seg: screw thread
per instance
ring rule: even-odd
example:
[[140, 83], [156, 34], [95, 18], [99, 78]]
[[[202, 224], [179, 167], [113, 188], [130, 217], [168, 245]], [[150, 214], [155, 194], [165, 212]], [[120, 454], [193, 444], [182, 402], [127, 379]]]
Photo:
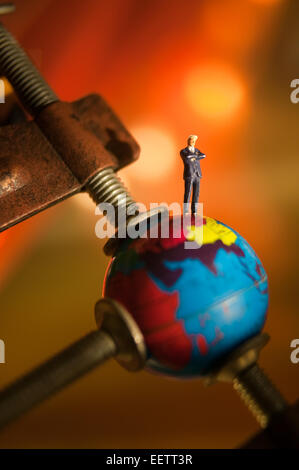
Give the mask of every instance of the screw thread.
[[25, 108], [34, 116], [42, 108], [58, 100], [58, 98], [25, 53], [16, 40], [6, 29], [1, 23], [0, 25], [0, 71], [8, 79]]
[[[113, 206], [117, 213], [122, 211], [123, 215], [126, 216], [128, 207], [133, 210], [131, 215], [134, 215], [134, 211], [138, 209], [136, 203], [123, 184], [120, 178], [116, 174], [112, 167], [108, 167], [98, 172], [88, 183], [86, 187], [89, 194], [96, 204], [105, 203], [110, 204]], [[117, 222], [117, 218], [115, 218], [115, 225]], [[109, 211], [106, 216], [109, 218]]]
[[262, 428], [266, 428], [274, 415], [286, 409], [287, 405], [285, 400], [263, 371], [259, 367], [256, 363], [250, 367], [236, 377], [233, 381], [233, 386], [247, 406], [256, 418]]

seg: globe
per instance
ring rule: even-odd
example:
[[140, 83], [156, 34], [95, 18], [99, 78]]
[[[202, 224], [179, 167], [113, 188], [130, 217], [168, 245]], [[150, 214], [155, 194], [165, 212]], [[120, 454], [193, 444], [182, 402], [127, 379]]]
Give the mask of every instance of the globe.
[[147, 348], [147, 368], [152, 371], [180, 378], [202, 377], [208, 374], [218, 361], [243, 342], [260, 332], [264, 324], [268, 305], [268, 285], [266, 273], [258, 257], [245, 239], [234, 230], [223, 223], [209, 217], [203, 217], [198, 223], [197, 218], [173, 217], [162, 226], [162, 222], [155, 237], [149, 230], [140, 238], [124, 240], [108, 267], [104, 287], [104, 296], [114, 299], [123, 305], [135, 319], [144, 336]]

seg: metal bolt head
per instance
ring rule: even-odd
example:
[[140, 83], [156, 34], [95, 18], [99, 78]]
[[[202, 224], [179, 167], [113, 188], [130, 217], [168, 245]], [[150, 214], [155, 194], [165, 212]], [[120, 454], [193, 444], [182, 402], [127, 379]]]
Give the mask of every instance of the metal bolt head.
[[270, 336], [266, 333], [261, 333], [246, 341], [216, 365], [205, 378], [204, 381], [205, 385], [209, 385], [218, 382], [233, 382], [236, 376], [252, 365], [257, 362], [261, 349], [268, 343]]
[[144, 367], [146, 360], [146, 348], [142, 333], [134, 320], [124, 307], [123, 307], [117, 302], [109, 298], [105, 298], [98, 301], [95, 306], [95, 316], [98, 327], [110, 335], [116, 343], [118, 351], [116, 358], [120, 365], [131, 371], [138, 371]]

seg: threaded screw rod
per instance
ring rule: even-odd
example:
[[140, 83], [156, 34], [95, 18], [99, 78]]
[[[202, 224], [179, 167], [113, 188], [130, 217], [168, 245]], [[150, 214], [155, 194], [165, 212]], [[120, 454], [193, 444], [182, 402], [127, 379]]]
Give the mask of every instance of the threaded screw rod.
[[33, 116], [44, 107], [59, 100], [56, 95], [47, 83], [42, 77], [39, 72], [15, 39], [0, 22], [0, 69], [9, 81], [13, 87], [20, 100], [25, 107]]
[[110, 335], [100, 330], [90, 333], [67, 348], [31, 372], [0, 392], [0, 429], [5, 426], [25, 412], [29, 410], [34, 406], [74, 381], [94, 368], [117, 354], [117, 348], [115, 342]]
[[[134, 215], [135, 210], [138, 210], [136, 203], [131, 196], [123, 184], [120, 178], [116, 174], [112, 167], [102, 169], [91, 179], [86, 187], [87, 191], [96, 204], [104, 203], [111, 204], [116, 211], [116, 214], [123, 213], [125, 217], [129, 206], [132, 211], [132, 215]], [[117, 227], [117, 217], [112, 219]], [[109, 211], [106, 216], [109, 218]]]
[[[276, 444], [281, 442], [281, 433], [274, 424], [284, 415], [288, 407], [287, 402], [262, 370], [257, 363], [262, 348], [266, 345], [269, 340], [269, 335], [266, 333], [260, 333], [244, 342], [228, 355], [212, 369], [205, 379], [206, 386], [220, 381], [221, 382], [231, 383], [245, 404], [253, 414], [256, 419], [262, 428], [266, 428], [271, 433], [271, 440]], [[291, 425], [287, 425], [284, 429], [287, 440], [292, 440], [296, 439]]]
[[238, 393], [247, 406], [253, 414], [262, 428], [266, 428], [273, 416], [287, 408], [287, 403], [283, 397], [259, 366], [255, 363], [235, 377], [233, 381], [233, 387]]

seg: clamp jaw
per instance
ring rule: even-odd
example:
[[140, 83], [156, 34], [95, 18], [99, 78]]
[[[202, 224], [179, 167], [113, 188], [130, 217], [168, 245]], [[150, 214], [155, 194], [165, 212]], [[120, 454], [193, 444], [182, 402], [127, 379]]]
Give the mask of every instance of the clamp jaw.
[[[61, 102], [46, 82], [12, 35], [0, 24], [0, 72], [11, 84], [25, 113], [23, 121], [0, 127], [0, 232], [82, 190], [87, 190], [96, 203], [101, 202], [92, 182], [96, 176], [97, 187], [107, 180], [107, 176], [99, 177], [101, 171], [108, 168], [112, 170], [109, 182], [118, 185], [118, 195], [127, 197], [127, 205], [134, 203], [114, 172], [136, 160], [139, 155], [139, 146], [103, 98], [95, 93], [71, 103]], [[1, 4], [0, 15], [14, 11], [13, 4]], [[26, 114], [32, 116], [34, 120], [26, 120]]]

